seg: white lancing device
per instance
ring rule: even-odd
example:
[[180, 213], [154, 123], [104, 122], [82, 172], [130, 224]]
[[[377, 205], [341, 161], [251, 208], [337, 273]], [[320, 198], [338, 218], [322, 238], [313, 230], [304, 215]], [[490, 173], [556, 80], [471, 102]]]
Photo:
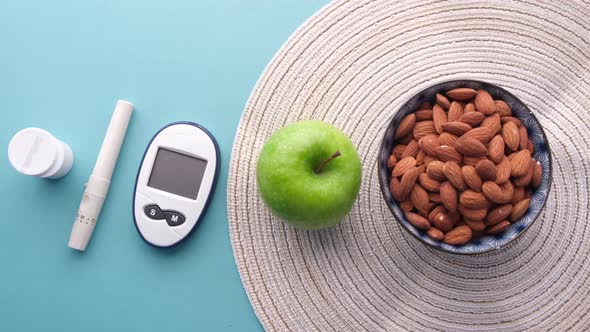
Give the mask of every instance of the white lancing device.
[[105, 136], [93, 171], [86, 185], [84, 193], [75, 220], [69, 240], [68, 246], [73, 249], [84, 251], [91, 237], [101, 210], [103, 203], [109, 189], [111, 177], [117, 160], [133, 110], [133, 104], [123, 100], [118, 100], [111, 119], [107, 132]]

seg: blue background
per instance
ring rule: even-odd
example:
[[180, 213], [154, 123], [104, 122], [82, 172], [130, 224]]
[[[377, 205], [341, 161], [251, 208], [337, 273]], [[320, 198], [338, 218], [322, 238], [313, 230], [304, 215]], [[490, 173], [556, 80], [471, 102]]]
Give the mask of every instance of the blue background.
[[[6, 149], [11, 136], [22, 128], [34, 126], [44, 128], [71, 146], [75, 159], [73, 170], [61, 180], [53, 181], [24, 176], [12, 169], [4, 152], [0, 160], [0, 210], [3, 214], [0, 224], [0, 331], [7, 331], [167, 331], [178, 330], [209, 331], [262, 330], [241, 284], [231, 249], [226, 212], [226, 189], [228, 166], [235, 131], [248, 96], [264, 67], [293, 31], [327, 1], [308, 0], [142, 1], [61, 1], [1, 1], [0, 9], [0, 147]], [[165, 124], [179, 120], [194, 121], [207, 127], [219, 140], [222, 158], [219, 183], [208, 212], [197, 231], [182, 245], [172, 250], [156, 249], [143, 242], [134, 227], [131, 209], [134, 180], [144, 149], [154, 133]], [[79, 253], [66, 246], [83, 187], [92, 169], [115, 103], [120, 98], [133, 102], [136, 106], [112, 181], [111, 188], [87, 252]]]

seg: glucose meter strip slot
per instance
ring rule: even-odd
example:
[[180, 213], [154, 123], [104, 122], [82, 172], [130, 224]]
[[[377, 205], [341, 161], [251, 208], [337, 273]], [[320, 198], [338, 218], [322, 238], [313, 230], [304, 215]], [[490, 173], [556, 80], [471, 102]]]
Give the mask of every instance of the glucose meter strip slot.
[[123, 100], [119, 100], [116, 105], [93, 171], [87, 183], [71, 233], [68, 245], [71, 248], [82, 251], [85, 250], [92, 234], [104, 201], [108, 192], [112, 175], [125, 135], [133, 109], [133, 104]]

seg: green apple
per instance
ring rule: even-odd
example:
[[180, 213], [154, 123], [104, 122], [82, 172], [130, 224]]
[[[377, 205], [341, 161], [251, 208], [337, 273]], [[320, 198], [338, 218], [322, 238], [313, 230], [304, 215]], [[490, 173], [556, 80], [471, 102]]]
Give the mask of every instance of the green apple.
[[317, 120], [307, 120], [288, 125], [275, 132], [265, 144], [258, 159], [256, 176], [259, 191], [263, 200], [273, 213], [291, 225], [306, 230], [320, 229], [336, 225], [351, 209], [360, 188], [362, 168], [359, 156], [352, 142], [343, 132], [331, 125]]

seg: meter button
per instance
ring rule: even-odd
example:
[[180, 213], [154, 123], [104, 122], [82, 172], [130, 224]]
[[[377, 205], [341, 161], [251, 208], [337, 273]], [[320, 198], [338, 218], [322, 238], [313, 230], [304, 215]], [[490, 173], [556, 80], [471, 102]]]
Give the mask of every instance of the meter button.
[[164, 215], [167, 222], [169, 226], [177, 226], [182, 224], [185, 222], [185, 218], [181, 213], [174, 211], [164, 211]]
[[159, 207], [158, 205], [149, 205], [144, 208], [145, 215], [146, 214], [150, 219], [159, 220], [165, 219], [165, 217], [162, 211]]

